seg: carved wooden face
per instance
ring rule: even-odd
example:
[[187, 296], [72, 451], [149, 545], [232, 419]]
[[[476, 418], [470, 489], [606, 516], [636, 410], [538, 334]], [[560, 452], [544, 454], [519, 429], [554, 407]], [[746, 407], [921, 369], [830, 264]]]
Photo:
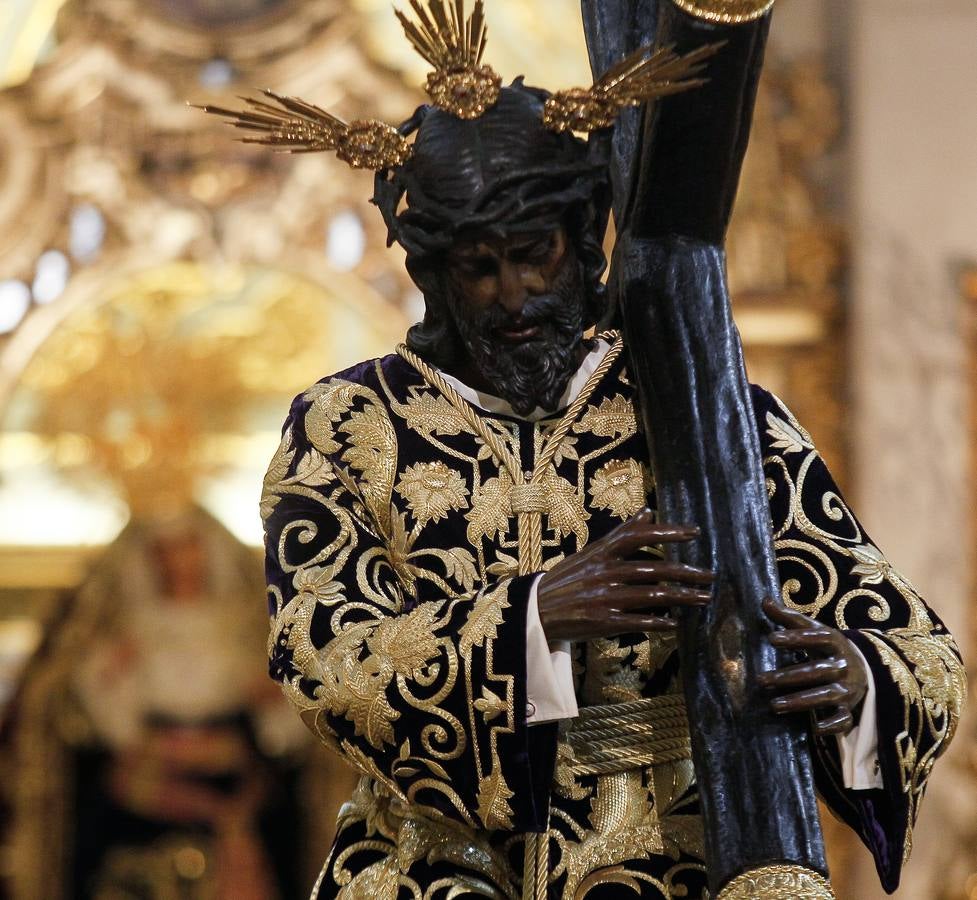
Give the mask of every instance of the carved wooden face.
[[451, 313], [467, 354], [467, 371], [463, 373], [474, 385], [506, 399], [520, 415], [539, 407], [553, 410], [579, 362], [579, 351], [584, 328], [584, 296], [581, 268], [563, 225], [546, 229], [500, 235], [483, 234], [458, 242], [446, 257], [446, 275]]
[[457, 296], [460, 309], [479, 313], [497, 306], [504, 314], [497, 333], [501, 341], [512, 344], [539, 339], [540, 329], [531, 325], [523, 326], [523, 310], [532, 298], [550, 294], [568, 262], [568, 241], [565, 229], [559, 226], [553, 229], [509, 235], [503, 238], [487, 235], [458, 243], [448, 256], [448, 273]]

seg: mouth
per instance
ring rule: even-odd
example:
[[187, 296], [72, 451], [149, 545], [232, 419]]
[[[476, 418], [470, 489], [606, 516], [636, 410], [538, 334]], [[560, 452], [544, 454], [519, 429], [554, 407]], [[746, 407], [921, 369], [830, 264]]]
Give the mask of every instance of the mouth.
[[515, 344], [522, 343], [533, 340], [539, 337], [541, 332], [540, 326], [536, 325], [528, 325], [503, 328], [497, 330], [498, 335], [506, 342]]

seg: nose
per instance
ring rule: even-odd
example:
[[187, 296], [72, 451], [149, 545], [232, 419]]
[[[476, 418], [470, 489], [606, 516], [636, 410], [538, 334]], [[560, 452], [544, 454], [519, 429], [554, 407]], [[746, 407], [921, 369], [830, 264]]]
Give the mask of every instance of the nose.
[[500, 262], [498, 280], [498, 303], [512, 316], [519, 316], [529, 296], [542, 293], [545, 289], [545, 281], [538, 267], [504, 259]]

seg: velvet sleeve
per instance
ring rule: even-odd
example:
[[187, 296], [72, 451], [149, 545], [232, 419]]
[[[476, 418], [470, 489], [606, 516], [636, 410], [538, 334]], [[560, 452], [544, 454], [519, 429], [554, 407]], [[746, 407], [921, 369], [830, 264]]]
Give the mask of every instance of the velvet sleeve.
[[873, 854], [884, 889], [894, 891], [912, 845], [912, 829], [932, 766], [948, 745], [956, 728], [966, 690], [965, 672], [953, 637], [911, 584], [893, 568], [851, 512], [806, 431], [776, 397], [754, 387], [754, 397], [774, 529], [774, 540], [784, 604], [843, 631], [862, 653], [872, 671], [877, 691], [877, 730], [882, 789], [850, 790], [843, 787], [836, 740], [815, 740], [815, 767], [818, 789], [833, 811], [856, 831]]
[[[271, 634], [269, 640], [270, 672], [312, 731], [326, 744], [395, 797], [430, 816], [443, 817], [477, 829], [533, 831], [543, 827], [556, 739], [554, 726], [526, 726], [526, 612], [533, 576], [504, 578], [485, 584], [473, 583], [471, 575], [446, 552], [439, 599], [413, 600], [410, 592], [411, 562], [405, 551], [404, 523], [390, 504], [383, 473], [393, 464], [381, 457], [357, 460], [357, 478], [334, 453], [326, 430], [309, 428], [309, 404], [297, 400], [267, 475], [262, 500]], [[378, 453], [382, 454], [382, 416], [375, 417]]]

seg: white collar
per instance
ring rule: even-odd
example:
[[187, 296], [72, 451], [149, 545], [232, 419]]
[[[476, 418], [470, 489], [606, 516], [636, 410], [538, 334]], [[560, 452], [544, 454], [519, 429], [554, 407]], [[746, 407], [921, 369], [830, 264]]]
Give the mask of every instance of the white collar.
[[[475, 390], [448, 373], [438, 370], [442, 378], [447, 382], [469, 403], [489, 413], [510, 416], [535, 422], [553, 416], [554, 412], [538, 407], [527, 415], [518, 416], [509, 403], [502, 398]], [[603, 338], [596, 338], [596, 348], [586, 355], [580, 366], [569, 382], [557, 406], [557, 411], [565, 409], [575, 400], [594, 371], [612, 347]]]

